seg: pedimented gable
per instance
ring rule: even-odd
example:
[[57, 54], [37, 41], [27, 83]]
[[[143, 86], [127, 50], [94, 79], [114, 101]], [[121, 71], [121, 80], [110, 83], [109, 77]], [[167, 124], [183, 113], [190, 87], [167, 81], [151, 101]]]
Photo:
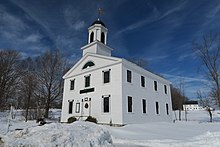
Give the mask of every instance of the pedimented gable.
[[94, 54], [88, 53], [88, 54], [84, 56], [63, 76], [64, 79], [81, 74], [98, 69], [102, 68], [115, 64], [122, 62], [122, 59], [118, 58], [105, 56]]

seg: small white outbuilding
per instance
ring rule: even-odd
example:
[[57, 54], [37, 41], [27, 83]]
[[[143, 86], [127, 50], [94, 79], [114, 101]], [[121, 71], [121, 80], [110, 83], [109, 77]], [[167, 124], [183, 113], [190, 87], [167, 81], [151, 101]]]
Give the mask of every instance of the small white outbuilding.
[[199, 105], [198, 101], [186, 101], [183, 105], [183, 110], [203, 110], [203, 108], [199, 106]]
[[111, 123], [121, 125], [136, 123], [142, 123], [156, 121], [172, 121], [172, 110], [170, 86], [170, 82], [162, 77], [152, 73], [135, 64], [124, 59], [110, 56], [113, 49], [106, 45], [107, 41], [107, 29], [104, 23], [98, 19], [88, 29], [89, 33], [88, 44], [82, 47], [83, 55], [81, 59], [63, 76], [64, 80], [64, 87], [62, 109], [61, 122], [67, 122], [68, 118], [73, 116], [83, 120], [90, 116], [95, 117], [98, 121], [98, 123], [107, 124]]

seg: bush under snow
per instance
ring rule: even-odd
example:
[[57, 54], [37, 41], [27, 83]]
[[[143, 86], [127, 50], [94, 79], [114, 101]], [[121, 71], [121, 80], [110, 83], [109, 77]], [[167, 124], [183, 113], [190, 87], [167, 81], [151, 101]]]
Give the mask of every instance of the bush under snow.
[[[85, 147], [90, 146], [99, 147], [97, 146], [106, 147], [113, 146], [112, 143], [112, 139], [110, 133], [103, 127], [92, 123], [86, 122], [74, 122], [76, 123], [69, 124], [65, 124], [55, 123], [47, 124], [43, 126], [38, 126], [34, 127], [26, 128], [22, 130], [17, 130], [9, 133], [5, 135], [0, 136], [2, 138], [0, 142], [0, 146], [1, 147], [1, 145], [5, 147], [21, 147], [19, 146], [26, 147], [57, 147], [55, 146], [64, 147], [70, 147], [74, 146], [79, 147]], [[3, 143], [1, 143], [2, 140]]]

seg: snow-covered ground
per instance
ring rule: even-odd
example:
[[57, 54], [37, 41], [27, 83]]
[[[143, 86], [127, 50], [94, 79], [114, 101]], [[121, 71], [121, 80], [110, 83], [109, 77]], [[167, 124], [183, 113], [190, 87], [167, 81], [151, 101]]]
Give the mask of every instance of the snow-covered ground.
[[216, 146], [220, 146], [220, 123], [214, 123], [210, 124], [210, 123], [187, 122], [178, 122], [174, 124], [170, 123], [160, 122], [162, 123], [153, 123], [137, 125], [128, 125], [124, 127], [120, 128], [114, 128], [110, 129], [110, 131], [113, 137], [113, 142], [119, 146], [156, 146], [154, 147], [163, 146], [209, 146], [211, 147]]
[[2, 137], [3, 142], [5, 142], [4, 146], [7, 147], [13, 147], [17, 146], [19, 147], [23, 145], [27, 146], [42, 147], [69, 147], [78, 146], [82, 147], [99, 146], [112, 146], [112, 139], [110, 133], [104, 128], [93, 123], [83, 122], [75, 122], [77, 123], [67, 124], [54, 123], [43, 125], [45, 126], [39, 126], [26, 128], [22, 130], [19, 130], [8, 133], [7, 135]]
[[[6, 135], [7, 117], [7, 112], [0, 112], [0, 146], [16, 147], [20, 146], [37, 147], [48, 147], [61, 146], [69, 147], [76, 146], [81, 147], [94, 146], [94, 147], [98, 146], [135, 147], [135, 146], [142, 147], [146, 146], [159, 147], [171, 147], [169, 146], [180, 147], [184, 146], [193, 147], [220, 147], [220, 111], [215, 111], [213, 115], [214, 123], [209, 123], [209, 117], [206, 111], [188, 111], [187, 116], [187, 121], [177, 121], [174, 123], [162, 122], [128, 125], [121, 127], [114, 127], [92, 124], [94, 123], [82, 122], [79, 121], [72, 124], [61, 124], [56, 121], [59, 117], [61, 111], [53, 110], [53, 122], [40, 127], [33, 121], [28, 121], [26, 124], [21, 116], [16, 116], [16, 119], [11, 122], [10, 130]], [[185, 115], [183, 111], [182, 120], [185, 120]], [[178, 119], [178, 114], [176, 111], [176, 115]]]

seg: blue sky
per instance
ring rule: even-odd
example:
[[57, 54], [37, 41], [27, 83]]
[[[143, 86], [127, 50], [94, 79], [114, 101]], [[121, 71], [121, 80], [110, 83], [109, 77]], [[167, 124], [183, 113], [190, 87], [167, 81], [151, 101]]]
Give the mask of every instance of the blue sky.
[[81, 57], [81, 52], [80, 48], [86, 44], [88, 35], [87, 29], [97, 18], [97, 8], [102, 7], [106, 13], [101, 18], [109, 30], [108, 35], [108, 45], [114, 49], [113, 54], [114, 56], [126, 58], [141, 58], [148, 62], [148, 69], [165, 77], [178, 87], [179, 83], [183, 80], [185, 89], [185, 95], [191, 98], [195, 98], [197, 90], [207, 91], [205, 83], [207, 82], [203, 74], [200, 70], [199, 62], [192, 50], [192, 41], [199, 38], [204, 34], [208, 32], [214, 32], [219, 33], [220, 15], [220, 0], [138, 0], [80, 0], [0, 0], [0, 49], [14, 49], [20, 51], [24, 57], [33, 56], [37, 56], [49, 49], [60, 49], [64, 55], [73, 63]]

